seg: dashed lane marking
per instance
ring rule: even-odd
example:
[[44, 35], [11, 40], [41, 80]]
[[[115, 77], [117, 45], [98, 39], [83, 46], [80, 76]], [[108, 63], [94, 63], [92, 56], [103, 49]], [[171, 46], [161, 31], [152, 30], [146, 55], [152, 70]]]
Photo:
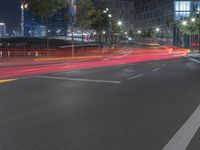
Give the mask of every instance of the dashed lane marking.
[[60, 80], [77, 81], [86, 82], [101, 83], [107, 83], [114, 84], [118, 84], [122, 83], [122, 81], [118, 81], [104, 80], [98, 80], [88, 79], [74, 78], [59, 77], [53, 76], [36, 76], [39, 78], [51, 79]]
[[131, 80], [144, 76], [144, 74], [140, 74], [140, 75], [133, 76], [127, 79], [130, 80]]
[[151, 71], [155, 72], [161, 69], [159, 68], [161, 67], [159, 67], [154, 69]]
[[53, 75], [60, 75], [65, 74], [76, 73], [80, 71], [81, 70], [73, 70], [75, 71], [62, 72], [56, 73]]
[[122, 70], [125, 72], [132, 72], [136, 71], [132, 68], [134, 67], [130, 68], [126, 68]]

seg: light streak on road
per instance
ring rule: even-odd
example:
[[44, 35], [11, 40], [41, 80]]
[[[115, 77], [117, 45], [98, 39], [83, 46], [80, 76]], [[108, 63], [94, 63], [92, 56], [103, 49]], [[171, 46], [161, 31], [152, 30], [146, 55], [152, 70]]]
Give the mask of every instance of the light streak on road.
[[[124, 57], [119, 57], [119, 55], [116, 55], [100, 57], [87, 59], [84, 61], [77, 61], [77, 59], [73, 60], [68, 60], [68, 59], [60, 61], [61, 60], [55, 61], [51, 61], [53, 60], [48, 61], [36, 62], [32, 60], [34, 59], [26, 59], [14, 62], [11, 61], [7, 62], [0, 62], [0, 79], [4, 79], [17, 78], [29, 76], [38, 75], [49, 73], [54, 73], [66, 71], [70, 71], [84, 69], [94, 68], [98, 67], [102, 67], [118, 65], [134, 63], [157, 60], [170, 59], [182, 57], [186, 56], [188, 52], [187, 50], [173, 47], [167, 48], [168, 47], [163, 47], [159, 49], [148, 48], [150, 49], [145, 48], [141, 48], [133, 49], [133, 52], [127, 55], [121, 55]], [[10, 65], [14, 65], [14, 63], [19, 65], [16, 67], [5, 67]]]

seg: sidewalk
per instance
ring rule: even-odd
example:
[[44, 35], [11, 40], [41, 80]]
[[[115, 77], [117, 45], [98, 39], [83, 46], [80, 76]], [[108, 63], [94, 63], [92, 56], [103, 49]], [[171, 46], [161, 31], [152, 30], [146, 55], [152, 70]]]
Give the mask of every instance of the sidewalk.
[[192, 53], [188, 54], [188, 55], [191, 60], [196, 62], [200, 64], [200, 53]]
[[200, 53], [190, 53], [189, 56], [192, 57], [199, 57], [200, 59]]

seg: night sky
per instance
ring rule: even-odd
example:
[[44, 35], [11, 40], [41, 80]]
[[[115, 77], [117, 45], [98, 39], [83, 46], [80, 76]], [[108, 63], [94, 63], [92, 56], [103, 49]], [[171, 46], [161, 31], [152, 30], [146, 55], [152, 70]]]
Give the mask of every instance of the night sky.
[[1, 0], [0, 9], [0, 22], [4, 22], [6, 23], [8, 28], [12, 29], [17, 28], [19, 28], [20, 24], [20, 0]]

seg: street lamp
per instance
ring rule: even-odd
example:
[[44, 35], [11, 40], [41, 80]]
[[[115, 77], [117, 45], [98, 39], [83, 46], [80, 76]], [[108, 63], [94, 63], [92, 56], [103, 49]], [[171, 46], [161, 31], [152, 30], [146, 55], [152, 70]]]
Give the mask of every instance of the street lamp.
[[24, 7], [26, 10], [28, 8], [28, 4], [25, 4]]
[[194, 22], [197, 20], [194, 18], [192, 18], [191, 21]]
[[107, 12], [108, 11], [104, 10], [103, 13], [106, 14]]
[[156, 28], [156, 32], [159, 32], [160, 30], [160, 28]]
[[122, 22], [120, 21], [118, 21], [118, 25], [121, 26], [122, 24]]
[[187, 25], [187, 21], [183, 21], [182, 23], [185, 27]]
[[[72, 37], [71, 35], [72, 39], [72, 56], [73, 58], [75, 53], [74, 50], [74, 16], [75, 18], [74, 14], [71, 15], [72, 19], [71, 27]], [[74, 0], [71, 0], [71, 8], [74, 12], [75, 11], [74, 2]]]
[[138, 34], [141, 34], [141, 30], [138, 30]]
[[111, 18], [112, 18], [112, 14], [108, 14], [108, 17]]
[[29, 35], [31, 38], [32, 34], [32, 31], [30, 29], [29, 31]]

